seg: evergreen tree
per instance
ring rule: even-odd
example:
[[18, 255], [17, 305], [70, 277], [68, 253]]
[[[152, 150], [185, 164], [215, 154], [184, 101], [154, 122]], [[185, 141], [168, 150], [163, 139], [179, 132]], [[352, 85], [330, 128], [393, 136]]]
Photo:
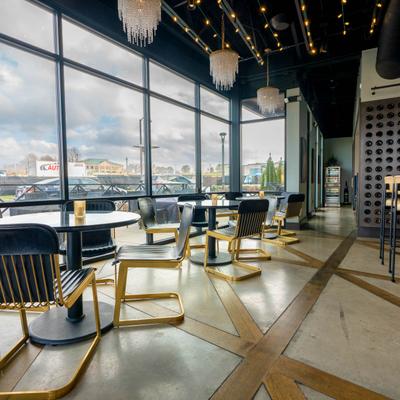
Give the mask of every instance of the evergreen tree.
[[277, 180], [280, 184], [284, 184], [284, 162], [281, 157], [278, 165], [276, 170]]
[[269, 157], [267, 161], [266, 165], [263, 170], [261, 178], [261, 189], [266, 190], [274, 190], [274, 183], [278, 182], [277, 176], [273, 160], [272, 161], [271, 153], [269, 153]]

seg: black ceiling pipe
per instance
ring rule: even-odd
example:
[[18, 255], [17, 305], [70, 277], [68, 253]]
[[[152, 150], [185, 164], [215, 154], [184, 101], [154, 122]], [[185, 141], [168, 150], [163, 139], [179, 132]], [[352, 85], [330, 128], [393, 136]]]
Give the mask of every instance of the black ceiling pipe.
[[400, 50], [399, 52], [400, 44], [400, 0], [390, 0], [385, 14], [379, 39], [376, 66], [377, 73], [384, 79], [393, 79], [400, 78]]

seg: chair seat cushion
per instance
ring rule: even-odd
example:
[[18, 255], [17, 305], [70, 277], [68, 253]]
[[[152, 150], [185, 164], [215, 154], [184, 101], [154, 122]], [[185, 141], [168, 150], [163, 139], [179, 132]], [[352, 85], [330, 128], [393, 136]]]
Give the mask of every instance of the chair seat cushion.
[[148, 225], [147, 229], [179, 229], [180, 224], [178, 223], [164, 223], [162, 224], [154, 224]]
[[216, 230], [217, 233], [227, 236], [234, 236], [236, 231], [236, 227], [234, 226], [230, 226], [228, 227]]
[[161, 245], [127, 245], [120, 248], [117, 254], [117, 261], [132, 260], [144, 260], [148, 261], [169, 260], [178, 260], [179, 258], [177, 252], [176, 247]]
[[[60, 273], [61, 285], [64, 298], [65, 298], [72, 294], [87, 277], [95, 269], [91, 268], [83, 268], [85, 269], [75, 270], [63, 271]], [[58, 295], [57, 290], [56, 293]]]

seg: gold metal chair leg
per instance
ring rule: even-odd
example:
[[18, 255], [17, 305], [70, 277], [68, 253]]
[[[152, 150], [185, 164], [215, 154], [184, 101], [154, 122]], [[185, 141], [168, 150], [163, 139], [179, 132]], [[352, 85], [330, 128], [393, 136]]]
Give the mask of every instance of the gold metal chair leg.
[[[4, 368], [9, 362], [27, 342], [29, 338], [28, 324], [27, 322], [26, 311], [25, 309], [21, 309], [20, 311], [19, 309], [21, 326], [23, 332], [23, 336], [0, 360], [0, 370]], [[1, 397], [1, 392], [0, 394], [0, 399]]]
[[[86, 368], [101, 338], [100, 323], [100, 318], [98, 304], [97, 291], [95, 283], [95, 278], [93, 278], [92, 285], [93, 299], [93, 303], [96, 325], [96, 335], [85, 355], [81, 361], [72, 378], [67, 384], [59, 388], [53, 389], [52, 390], [30, 391], [0, 392], [0, 399], [15, 399], [28, 400], [51, 399], [57, 399], [66, 395], [75, 387]], [[26, 315], [22, 313], [21, 317], [23, 329], [27, 328]]]

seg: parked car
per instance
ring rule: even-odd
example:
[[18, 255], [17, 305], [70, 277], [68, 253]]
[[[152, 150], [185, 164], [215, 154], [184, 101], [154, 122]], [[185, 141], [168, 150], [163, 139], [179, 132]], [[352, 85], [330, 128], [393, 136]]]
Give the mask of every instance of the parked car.
[[[94, 178], [84, 177], [71, 177], [69, 180], [69, 188], [72, 195], [82, 194], [83, 193], [89, 197], [105, 196], [119, 194], [123, 195], [128, 194], [126, 190], [116, 186], [104, 185]], [[40, 198], [44, 199], [59, 198], [60, 194], [60, 178], [49, 178], [34, 183], [30, 185], [18, 186], [16, 190], [16, 200], [28, 200], [34, 198]]]

